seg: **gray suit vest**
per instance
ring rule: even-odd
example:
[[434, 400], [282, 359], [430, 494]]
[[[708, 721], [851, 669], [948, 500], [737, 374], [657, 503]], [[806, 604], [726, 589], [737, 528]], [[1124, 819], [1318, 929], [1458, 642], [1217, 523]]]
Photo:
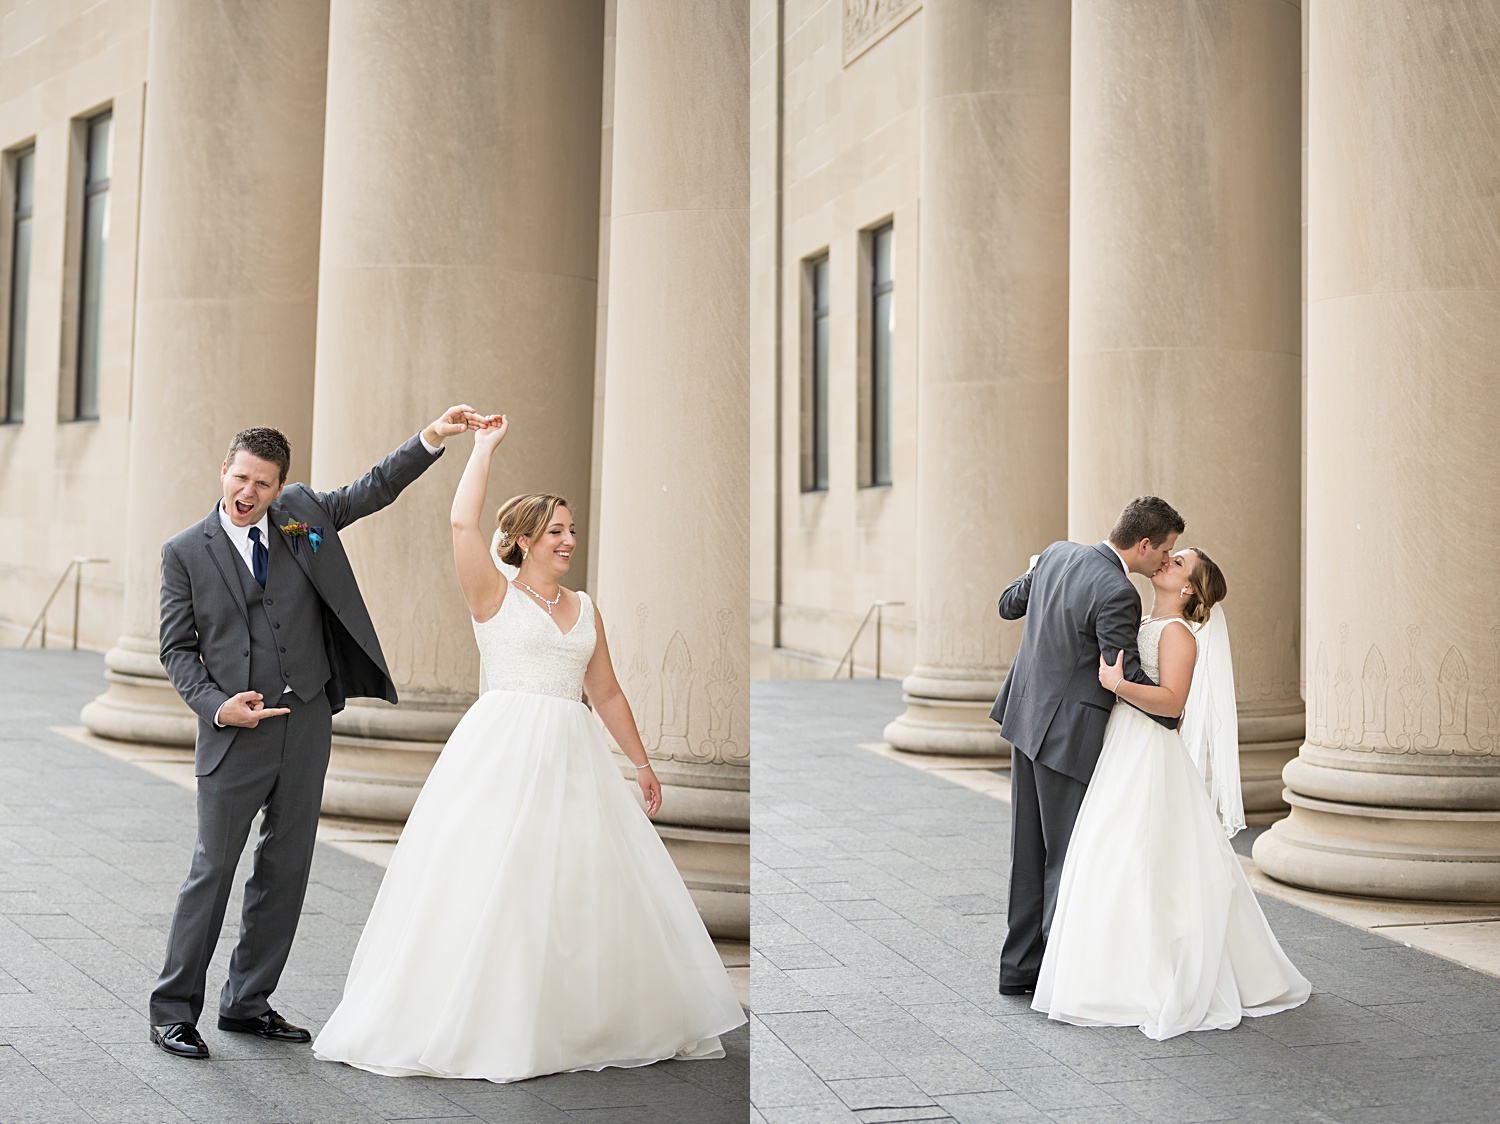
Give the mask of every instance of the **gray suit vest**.
[[301, 701], [308, 702], [324, 689], [331, 674], [323, 638], [322, 601], [281, 535], [273, 527], [269, 534], [267, 584], [263, 591], [243, 562], [237, 567], [250, 625], [250, 663], [249, 688], [262, 694], [265, 707], [274, 707], [288, 685]]

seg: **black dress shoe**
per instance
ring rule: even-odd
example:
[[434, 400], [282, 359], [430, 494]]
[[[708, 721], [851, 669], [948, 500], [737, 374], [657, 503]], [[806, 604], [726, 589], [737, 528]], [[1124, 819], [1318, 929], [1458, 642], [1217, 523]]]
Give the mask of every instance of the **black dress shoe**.
[[290, 1024], [273, 1010], [268, 1010], [264, 1015], [248, 1019], [236, 1019], [220, 1015], [218, 1019], [218, 1028], [223, 1031], [252, 1034], [272, 1040], [302, 1043], [311, 1042], [311, 1033], [305, 1029]]
[[184, 1022], [158, 1026], [153, 1024], [150, 1029], [150, 1040], [161, 1049], [175, 1056], [192, 1059], [207, 1059], [210, 1055], [206, 1045], [193, 1024]]
[[1007, 996], [1016, 996], [1030, 994], [1034, 993], [1035, 987], [1035, 982], [1027, 984], [999, 984], [999, 994]]

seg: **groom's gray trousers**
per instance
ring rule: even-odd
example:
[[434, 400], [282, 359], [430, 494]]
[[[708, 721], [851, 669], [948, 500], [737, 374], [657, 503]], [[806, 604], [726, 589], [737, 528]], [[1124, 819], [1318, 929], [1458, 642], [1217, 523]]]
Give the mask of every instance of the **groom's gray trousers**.
[[264, 807], [251, 875], [245, 886], [241, 927], [220, 1000], [219, 1014], [250, 1019], [266, 1012], [291, 949], [310, 872], [324, 779], [330, 753], [331, 711], [325, 692], [305, 703], [290, 693], [267, 704], [291, 707], [290, 715], [262, 720], [255, 729], [239, 729], [220, 767], [196, 780], [198, 832], [190, 870], [180, 892], [168, 940], [166, 961], [149, 1003], [151, 1024], [197, 1023], [204, 1004], [205, 972], [217, 946], [238, 863], [256, 814]]
[[1066, 851], [1087, 787], [1086, 783], [1031, 760], [1017, 748], [1011, 754], [1011, 878], [1007, 920], [1009, 928], [1002, 952], [999, 981], [1001, 985], [1031, 985], [1036, 981], [1053, 915]]

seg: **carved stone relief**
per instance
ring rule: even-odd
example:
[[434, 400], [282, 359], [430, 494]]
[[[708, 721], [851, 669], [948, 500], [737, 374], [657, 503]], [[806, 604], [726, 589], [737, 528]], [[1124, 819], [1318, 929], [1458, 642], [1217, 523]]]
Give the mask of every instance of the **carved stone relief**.
[[923, 662], [931, 662], [942, 667], [965, 668], [997, 668], [1001, 666], [1002, 652], [1001, 623], [993, 608], [975, 610], [961, 609], [945, 598], [936, 612], [939, 625], [936, 637], [927, 638]]
[[[1351, 676], [1348, 654], [1350, 626], [1341, 622], [1338, 664], [1331, 667], [1326, 645], [1320, 643], [1314, 665], [1309, 729], [1312, 742], [1328, 746], [1388, 753], [1445, 756], [1484, 756], [1500, 751], [1500, 625], [1490, 630], [1494, 642], [1487, 676], [1476, 681], [1461, 650], [1452, 644], [1444, 651], [1434, 679], [1423, 667], [1421, 627], [1412, 624], [1405, 629], [1406, 651], [1401, 669], [1393, 681], [1382, 649], [1374, 643], [1366, 649], [1358, 679], [1360, 706], [1356, 725], [1352, 703], [1355, 683]], [[1391, 709], [1393, 687], [1396, 706]]]
[[1485, 701], [1486, 722], [1485, 733], [1479, 740], [1479, 744], [1487, 753], [1494, 754], [1500, 745], [1500, 713], [1500, 625], [1491, 629], [1493, 645], [1491, 669], [1486, 688], [1482, 694]]
[[697, 667], [689, 644], [681, 631], [673, 631], [656, 668], [649, 653], [648, 621], [651, 613], [646, 605], [638, 604], [632, 653], [624, 668], [622, 686], [630, 702], [644, 747], [652, 757], [688, 762], [743, 765], [748, 763], [749, 749], [747, 731], [735, 727], [745, 692], [734, 661], [735, 613], [723, 608], [716, 615], [717, 652], [705, 673]]
[[730, 762], [741, 760], [747, 756], [748, 746], [742, 748], [733, 738], [733, 719], [740, 690], [731, 653], [733, 613], [722, 608], [717, 615], [719, 635], [719, 653], [707, 672], [706, 691], [709, 709], [707, 739], [701, 743], [697, 759], [705, 761]]
[[843, 65], [847, 65], [877, 42], [921, 7], [922, 0], [843, 0]]

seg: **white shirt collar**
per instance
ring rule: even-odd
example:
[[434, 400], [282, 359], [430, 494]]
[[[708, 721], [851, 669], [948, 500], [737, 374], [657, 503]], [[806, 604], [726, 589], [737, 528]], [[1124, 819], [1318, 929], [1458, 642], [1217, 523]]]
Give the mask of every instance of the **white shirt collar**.
[[238, 551], [245, 560], [247, 564], [251, 564], [251, 554], [252, 546], [248, 532], [252, 526], [260, 529], [261, 543], [268, 546], [269, 540], [268, 530], [269, 526], [268, 512], [263, 515], [257, 523], [243, 527], [235, 525], [225, 511], [222, 499], [217, 509], [221, 525]]
[[1121, 567], [1128, 579], [1130, 575], [1130, 570], [1122, 555], [1108, 540], [1104, 540], [1103, 544], [1114, 554], [1121, 565]]

